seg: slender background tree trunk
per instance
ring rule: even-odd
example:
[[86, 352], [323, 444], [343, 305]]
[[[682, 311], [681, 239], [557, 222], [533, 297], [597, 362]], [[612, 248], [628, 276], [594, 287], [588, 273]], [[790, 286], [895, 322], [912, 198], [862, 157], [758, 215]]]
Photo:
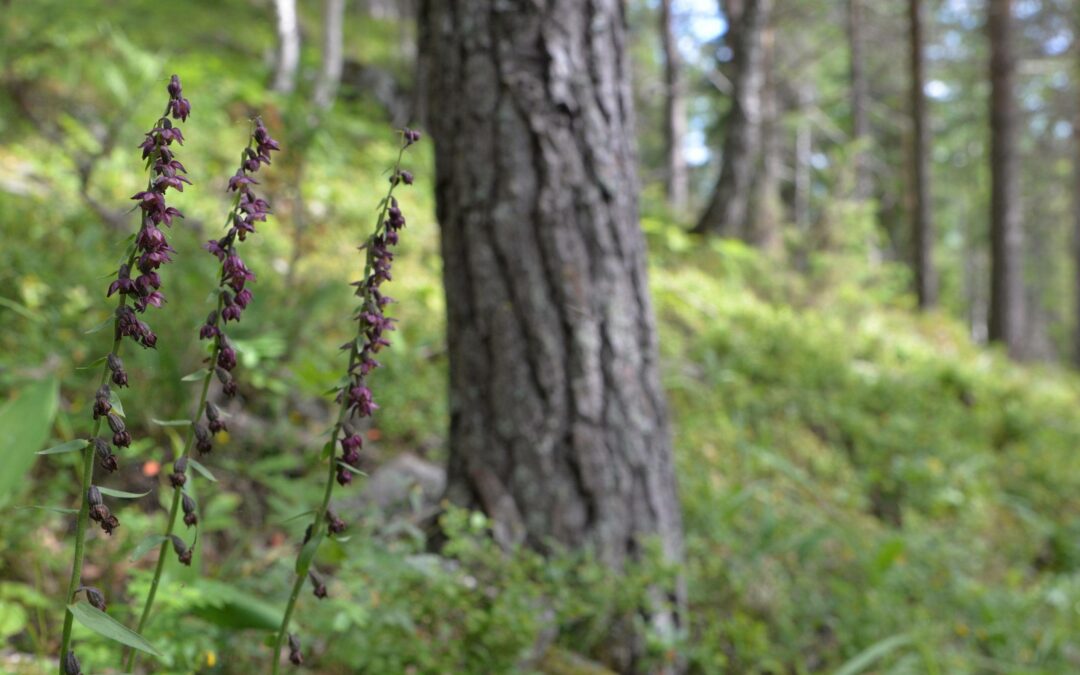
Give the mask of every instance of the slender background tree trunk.
[[[544, 552], [553, 543], [595, 550], [602, 560], [617, 570], [641, 555], [646, 539], [656, 537], [669, 560], [682, 559], [682, 535], [666, 409], [658, 373], [657, 336], [646, 276], [645, 244], [638, 220], [633, 116], [624, 4], [615, 0], [555, 0], [545, 3], [499, 0], [425, 0], [420, 43], [434, 65], [427, 82], [433, 107], [430, 124], [436, 147], [436, 194], [447, 298], [451, 417], [447, 496], [456, 503], [485, 511], [493, 518], [496, 539], [505, 543], [523, 542]], [[643, 647], [640, 636], [611, 640], [608, 658], [622, 672], [633, 672]], [[671, 610], [650, 609], [651, 619], [664, 629], [674, 628], [683, 599], [679, 585], [661, 591]]]
[[273, 83], [272, 87], [276, 91], [284, 93], [291, 93], [295, 89], [300, 53], [300, 31], [296, 4], [296, 0], [274, 0], [278, 43]]
[[344, 63], [343, 40], [345, 13], [345, 0], [325, 0], [323, 10], [322, 61], [320, 72], [316, 83], [313, 101], [318, 108], [326, 109], [332, 105], [340, 84]]
[[991, 297], [988, 335], [990, 340], [1003, 343], [1012, 356], [1022, 356], [1024, 321], [1024, 289], [1022, 273], [1023, 237], [1020, 218], [1018, 160], [1016, 150], [1016, 107], [1014, 90], [1015, 66], [1012, 44], [1012, 0], [988, 0], [988, 35], [990, 47], [991, 111], [991, 170], [992, 184], [991, 207]]
[[807, 114], [807, 110], [813, 98], [812, 85], [807, 82], [795, 83], [796, 107], [799, 113], [794, 152], [793, 203], [793, 218], [797, 228], [804, 236], [809, 232], [811, 224], [811, 198], [812, 176], [811, 158], [813, 151], [813, 128]]
[[754, 182], [753, 203], [747, 242], [765, 251], [776, 252], [782, 243], [782, 228], [783, 218], [780, 195], [781, 165], [781, 141], [779, 87], [776, 58], [775, 29], [771, 21], [763, 30], [763, 66], [765, 73], [762, 94], [761, 147], [759, 164]]
[[[1075, 366], [1080, 367], [1080, 101], [1078, 99], [1073, 128], [1074, 157], [1073, 172], [1074, 246], [1074, 328], [1074, 348], [1073, 357]], [[1080, 82], [1080, 40], [1075, 40], [1073, 46], [1075, 61], [1073, 72]], [[1080, 32], [1080, 12], [1077, 11], [1076, 29]], [[1080, 99], [1080, 91], [1076, 97]]]
[[764, 81], [764, 51], [762, 41], [762, 33], [770, 12], [771, 0], [747, 0], [742, 5], [738, 20], [731, 25], [733, 58], [733, 93], [730, 111], [725, 119], [724, 140], [719, 178], [709, 203], [695, 228], [695, 232], [716, 234], [722, 236], [744, 236], [751, 192], [751, 185], [761, 143], [761, 98]]
[[850, 61], [850, 87], [852, 138], [856, 146], [853, 163], [855, 177], [854, 186], [854, 198], [858, 201], [865, 201], [872, 193], [872, 183], [868, 165], [865, 145], [870, 137], [869, 119], [867, 113], [868, 88], [865, 72], [865, 63], [863, 39], [863, 0], [848, 0], [848, 10], [847, 14]]
[[917, 297], [920, 309], [932, 308], [937, 302], [937, 280], [933, 260], [934, 230], [932, 218], [932, 198], [930, 192], [930, 142], [925, 91], [924, 56], [921, 0], [909, 0], [910, 74], [910, 108], [912, 120], [913, 142], [911, 157], [914, 201], [912, 211], [912, 230], [914, 242], [914, 265]]
[[688, 173], [682, 147], [683, 140], [686, 134], [686, 112], [682, 78], [681, 57], [679, 53], [674, 31], [672, 11], [672, 0], [661, 0], [659, 11], [660, 32], [664, 63], [664, 137], [666, 168], [665, 183], [667, 201], [673, 210], [680, 212], [686, 210], [688, 193]]

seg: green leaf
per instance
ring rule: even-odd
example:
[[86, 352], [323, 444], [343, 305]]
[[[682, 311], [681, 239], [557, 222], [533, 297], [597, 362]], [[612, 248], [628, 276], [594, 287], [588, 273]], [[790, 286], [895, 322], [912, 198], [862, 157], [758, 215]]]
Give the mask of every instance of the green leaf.
[[235, 630], [252, 629], [266, 631], [276, 631], [282, 620], [281, 610], [231, 585], [206, 579], [199, 579], [192, 585], [198, 592], [191, 601], [193, 605], [192, 613], [210, 623]]
[[126, 417], [121, 401], [115, 389], [110, 388], [110, 403], [112, 407], [112, 411], [122, 417]]
[[183, 382], [188, 382], [199, 381], [203, 379], [207, 376], [210, 371], [207, 369], [203, 368], [184, 376], [181, 380]]
[[151, 490], [141, 493], [134, 493], [98, 486], [97, 486], [101, 494], [117, 498], [126, 499], [138, 499], [150, 494]]
[[346, 463], [339, 460], [337, 461], [337, 465], [356, 475], [367, 477], [368, 474]]
[[151, 535], [144, 539], [133, 549], [129, 559], [132, 562], [136, 561], [144, 556], [151, 550], [168, 539], [163, 535]]
[[107, 614], [86, 603], [75, 603], [68, 606], [68, 610], [79, 623], [102, 636], [112, 640], [158, 657], [162, 656], [146, 639], [118, 622]]
[[32, 509], [49, 511], [64, 514], [75, 514], [80, 513], [78, 509], [55, 507], [40, 505], [32, 505], [30, 506], [24, 506], [16, 507], [16, 510], [25, 510]]
[[842, 665], [833, 675], [857, 675], [865, 671], [877, 661], [896, 649], [910, 643], [912, 638], [904, 633], [886, 638], [872, 645]]
[[108, 318], [101, 323], [85, 331], [84, 334], [88, 335], [96, 333], [100, 331], [110, 324], [114, 322], [115, 316], [110, 314]]
[[189, 465], [204, 477], [212, 482], [218, 482], [215, 476], [202, 464], [189, 456], [188, 461]]
[[0, 640], [4, 640], [21, 632], [25, 627], [27, 623], [27, 617], [26, 610], [17, 603], [0, 600]]
[[293, 516], [289, 518], [282, 522], [283, 525], [313, 514], [316, 512], [313, 510], [309, 510], [302, 513]]
[[175, 427], [190, 426], [190, 420], [160, 420], [155, 418], [151, 418], [151, 422], [159, 426], [168, 427]]
[[0, 296], [0, 306], [3, 306], [19, 314], [25, 318], [39, 324], [45, 323], [46, 319], [39, 314], [32, 311], [23, 305], [17, 302], [4, 297]]
[[4, 440], [0, 447], [0, 465], [3, 469], [0, 473], [0, 508], [6, 503], [16, 491], [27, 485], [26, 474], [34, 462], [35, 454], [48, 439], [58, 405], [58, 384], [54, 378], [48, 377], [23, 389], [18, 397], [0, 406], [0, 427], [4, 434]]
[[305, 576], [325, 535], [324, 530], [320, 528], [304, 545], [297, 559], [295, 570], [298, 576]]
[[82, 366], [77, 367], [76, 370], [86, 370], [91, 369], [102, 364], [107, 360], [107, 356], [102, 356], [87, 364]]
[[85, 448], [89, 442], [85, 439], [74, 439], [38, 452], [37, 455], [43, 455], [62, 454], [76, 451]]

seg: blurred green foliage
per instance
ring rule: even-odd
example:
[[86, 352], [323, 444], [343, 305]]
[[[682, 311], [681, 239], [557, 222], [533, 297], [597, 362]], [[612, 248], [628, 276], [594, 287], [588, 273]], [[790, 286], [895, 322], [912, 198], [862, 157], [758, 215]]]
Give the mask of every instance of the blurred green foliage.
[[[960, 326], [943, 315], [912, 316], [904, 269], [866, 262], [864, 215], [836, 202], [826, 219], [844, 238], [825, 256], [795, 238], [787, 243], [805, 259], [801, 266], [768, 259], [738, 244], [693, 239], [649, 203], [645, 220], [686, 525], [691, 610], [686, 633], [673, 645], [654, 639], [649, 657], [657, 664], [680, 652], [696, 673], [1059, 673], [1080, 670], [1080, 458], [1080, 381], [1050, 369], [1017, 366], [970, 343]], [[290, 520], [313, 503], [322, 473], [318, 450], [327, 419], [325, 393], [343, 368], [336, 347], [349, 338], [350, 281], [360, 273], [355, 244], [370, 222], [394, 148], [388, 125], [366, 98], [342, 103], [314, 129], [302, 96], [269, 95], [262, 51], [272, 40], [272, 16], [267, 5], [209, 1], [183, 4], [15, 3], [0, 13], [0, 326], [0, 425], [6, 438], [1, 486], [19, 486], [0, 523], [0, 671], [42, 673], [58, 638], [58, 607], [70, 554], [71, 516], [23, 506], [69, 507], [77, 503], [76, 454], [33, 458], [33, 451], [86, 434], [97, 369], [77, 370], [106, 351], [109, 335], [84, 333], [107, 317], [104, 287], [129, 230], [108, 225], [81, 192], [79, 158], [96, 158], [86, 194], [121, 216], [142, 178], [135, 146], [158, 112], [167, 75], [179, 72], [194, 108], [181, 156], [197, 183], [176, 200], [189, 218], [172, 231], [178, 261], [164, 271], [168, 306], [151, 315], [161, 349], [125, 354], [133, 386], [124, 399], [137, 439], [108, 485], [140, 492], [158, 486], [162, 462], [181, 441], [175, 428], [154, 426], [149, 420], [182, 418], [192, 404], [192, 386], [180, 378], [200, 366], [197, 326], [205, 315], [213, 260], [200, 249], [226, 211], [224, 184], [253, 112], [261, 113], [286, 150], [262, 179], [277, 214], [246, 247], [257, 295], [239, 330], [243, 408], [234, 411], [231, 436], [206, 462], [219, 484], [190, 474], [202, 517], [199, 549], [190, 570], [168, 560], [166, 587], [146, 637], [165, 654], [158, 673], [248, 673], [267, 656], [264, 639], [283, 603], [303, 520]], [[348, 540], [326, 544], [315, 565], [329, 580], [331, 599], [319, 605], [305, 591], [296, 626], [316, 672], [496, 673], [542, 671], [550, 638], [561, 649], [602, 658], [607, 628], [638, 606], [649, 583], [672, 573], [651, 557], [619, 579], [579, 551], [540, 556], [496, 548], [480, 515], [450, 510], [442, 522], [449, 541], [441, 557], [426, 553], [418, 512], [391, 520], [343, 500], [353, 523]], [[412, 159], [418, 185], [403, 195], [408, 222], [392, 285], [400, 327], [373, 384], [382, 407], [368, 448], [376, 461], [407, 450], [441, 460], [447, 419], [444, 313], [427, 143]], [[163, 490], [116, 507], [124, 525], [113, 538], [91, 536], [86, 580], [106, 590], [112, 615], [129, 625], [149, 581], [153, 555], [131, 559], [139, 543], [161, 530]], [[395, 68], [397, 33], [352, 14], [349, 25], [366, 36], [355, 55]], [[76, 627], [83, 665], [97, 673], [118, 662], [117, 648]], [[318, 60], [308, 39], [304, 59], [306, 75]]]

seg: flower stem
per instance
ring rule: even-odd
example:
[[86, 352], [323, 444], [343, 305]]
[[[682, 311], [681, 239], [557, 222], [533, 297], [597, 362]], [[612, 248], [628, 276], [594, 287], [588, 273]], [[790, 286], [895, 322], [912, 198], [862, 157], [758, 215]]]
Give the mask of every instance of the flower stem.
[[[329, 443], [324, 447], [329, 451], [330, 457], [328, 472], [322, 501], [313, 521], [311, 529], [314, 537], [315, 530], [325, 518], [328, 509], [334, 482], [336, 461], [334, 457], [334, 451], [348, 407], [348, 397], [343, 397], [342, 404]], [[300, 592], [305, 582], [306, 576], [302, 574], [297, 574], [293, 584], [284, 615], [275, 640], [274, 655], [272, 669], [272, 673], [276, 675], [279, 669], [281, 648]], [[350, 353], [350, 369], [355, 362], [357, 351], [354, 343]]]
[[[74, 555], [71, 574], [64, 602], [65, 608], [65, 615], [59, 659], [59, 674], [65, 675], [65, 658], [70, 648], [74, 616], [65, 607], [72, 602], [76, 589], [80, 586], [85, 552], [85, 538], [89, 517], [89, 503], [87, 497], [87, 492], [92, 484], [93, 478], [95, 450], [93, 443], [89, 441], [83, 451], [83, 464], [79, 495], [80, 501], [80, 508], [77, 521]], [[109, 354], [119, 356], [122, 337], [116, 329], [116, 319], [114, 319], [114, 341]], [[98, 387], [106, 385], [110, 370], [107, 356]], [[100, 430], [103, 417], [99, 417], [94, 423], [91, 439], [96, 438]], [[126, 263], [130, 266], [134, 261], [138, 250], [133, 247]], [[126, 306], [126, 296], [121, 294], [118, 307]]]
[[[322, 502], [315, 515], [309, 530], [312, 537], [322, 524], [327, 514], [335, 480], [336, 464], [335, 450], [349, 407], [348, 396], [342, 391], [341, 406], [329, 440], [323, 452], [330, 457]], [[281, 651], [298, 598], [306, 579], [306, 570], [296, 575], [281, 623], [275, 639], [272, 662], [272, 675], [278, 675], [281, 659]], [[374, 231], [366, 240], [364, 279], [368, 277], [372, 264], [372, 243], [384, 226], [395, 188], [399, 182], [392, 178], [389, 190], [379, 206], [379, 213]], [[364, 333], [365, 323], [363, 319], [358, 319], [357, 339], [353, 341], [350, 351], [348, 373], [352, 372], [359, 356], [357, 343]], [[399, 151], [393, 170], [392, 177], [399, 176], [405, 145]], [[320, 542], [316, 541], [316, 549], [310, 559], [314, 560]]]
[[[151, 584], [137, 627], [136, 632], [141, 634], [147, 623], [154, 603], [167, 557], [171, 536], [174, 530], [181, 500], [182, 488], [175, 488], [162, 544], [159, 549], [159, 554]], [[215, 341], [208, 368], [203, 382], [198, 406], [192, 418], [183, 452], [177, 460], [189, 454], [195, 439], [194, 429], [201, 419], [205, 411], [210, 383], [214, 373], [214, 367], [221, 345]], [[130, 648], [125, 671], [132, 672], [138, 656], [138, 651]], [[219, 294], [218, 310], [220, 313], [222, 302]]]

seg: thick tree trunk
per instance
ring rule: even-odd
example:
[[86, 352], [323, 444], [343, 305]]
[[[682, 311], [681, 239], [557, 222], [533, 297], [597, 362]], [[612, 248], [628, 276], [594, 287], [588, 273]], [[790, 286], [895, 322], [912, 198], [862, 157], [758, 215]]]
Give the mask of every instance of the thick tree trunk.
[[[430, 100], [441, 104], [429, 121], [436, 148], [436, 193], [447, 298], [451, 415], [448, 497], [456, 503], [485, 510], [493, 519], [496, 539], [508, 544], [521, 542], [544, 551], [554, 544], [591, 549], [616, 570], [641, 555], [646, 539], [657, 538], [669, 560], [681, 560], [682, 535], [666, 409], [658, 373], [657, 336], [647, 283], [644, 239], [638, 221], [633, 118], [624, 6], [619, 0], [553, 0], [544, 4], [519, 0], [426, 0], [421, 13], [421, 44], [434, 68], [427, 81]], [[622, 672], [633, 668], [642, 646], [640, 640], [613, 641], [612, 659]], [[657, 624], [672, 629], [684, 597], [679, 587], [662, 590], [675, 609], [649, 612]]]
[[868, 166], [866, 144], [869, 137], [869, 122], [867, 111], [868, 87], [865, 72], [863, 33], [863, 0], [848, 0], [848, 30], [850, 65], [849, 71], [852, 131], [852, 139], [856, 146], [853, 158], [854, 182], [854, 198], [858, 201], [865, 201], [872, 193], [872, 184]]
[[345, 0], [324, 0], [322, 47], [322, 62], [313, 97], [313, 101], [316, 107], [325, 109], [331, 106], [336, 96], [340, 83], [344, 64], [343, 39], [345, 12]]
[[1022, 273], [1023, 238], [1020, 216], [1018, 161], [1016, 150], [1016, 105], [1014, 93], [1015, 63], [1012, 46], [1012, 0], [988, 0], [988, 34], [990, 45], [991, 112], [991, 163], [992, 185], [991, 212], [991, 301], [988, 334], [990, 340], [1003, 343], [1012, 356], [1022, 356], [1024, 323], [1024, 287]]
[[291, 93], [295, 89], [300, 53], [300, 30], [296, 4], [296, 0], [274, 0], [278, 41], [274, 75], [272, 87], [276, 91], [284, 93]]
[[660, 0], [659, 22], [664, 65], [664, 137], [666, 169], [665, 174], [665, 186], [668, 203], [674, 210], [680, 212], [686, 209], [688, 192], [688, 173], [682, 147], [683, 140], [686, 133], [686, 112], [681, 70], [681, 59], [676, 42], [672, 14], [672, 0]]
[[761, 139], [761, 98], [764, 79], [764, 54], [762, 35], [770, 10], [771, 0], [746, 0], [742, 5], [738, 21], [731, 26], [734, 69], [731, 109], [726, 118], [720, 174], [711, 198], [694, 231], [725, 236], [739, 236], [745, 233], [754, 169], [758, 161]]
[[912, 230], [914, 242], [914, 265], [917, 297], [920, 309], [932, 308], [937, 302], [937, 281], [933, 258], [934, 230], [932, 219], [932, 198], [930, 192], [930, 140], [925, 95], [924, 54], [922, 30], [922, 0], [909, 0], [910, 76], [910, 104], [913, 132], [913, 147], [911, 155], [914, 202], [912, 212]]

